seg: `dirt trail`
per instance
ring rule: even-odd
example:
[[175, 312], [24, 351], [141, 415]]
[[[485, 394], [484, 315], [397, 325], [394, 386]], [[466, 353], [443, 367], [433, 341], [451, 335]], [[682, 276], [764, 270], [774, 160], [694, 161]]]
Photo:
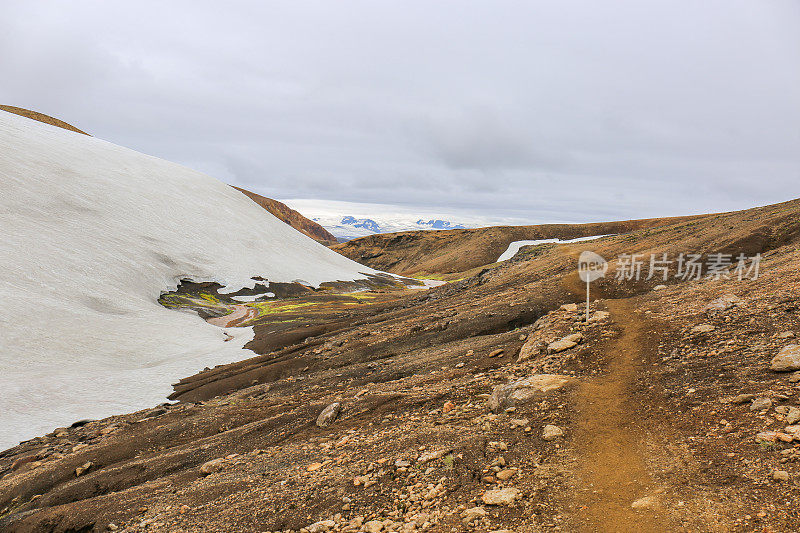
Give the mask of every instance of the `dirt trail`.
[[575, 440], [580, 466], [579, 517], [578, 531], [593, 532], [663, 532], [669, 530], [657, 508], [631, 509], [632, 502], [644, 497], [655, 495], [657, 500], [656, 489], [646, 469], [640, 450], [640, 433], [635, 424], [636, 405], [631, 402], [630, 390], [636, 376], [638, 365], [644, 356], [642, 347], [646, 345], [644, 324], [636, 315], [634, 305], [628, 300], [606, 300], [614, 321], [621, 329], [621, 335], [611, 341], [606, 352], [610, 358], [606, 373], [581, 385], [577, 397], [577, 428]]

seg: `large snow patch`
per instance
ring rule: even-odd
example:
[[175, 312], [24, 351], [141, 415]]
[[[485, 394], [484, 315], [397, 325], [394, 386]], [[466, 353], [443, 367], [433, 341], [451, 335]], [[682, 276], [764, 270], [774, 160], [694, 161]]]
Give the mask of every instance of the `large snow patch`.
[[0, 449], [82, 418], [97, 418], [159, 404], [171, 390], [170, 384], [207, 366], [239, 360], [254, 355], [241, 347], [253, 336], [249, 328], [225, 330], [235, 338], [227, 343], [222, 329], [209, 325], [196, 315], [165, 309], [156, 302], [161, 292], [174, 289], [181, 278], [216, 281], [231, 288], [253, 285], [252, 275], [281, 283], [301, 279], [315, 285], [323, 281], [354, 280], [374, 271], [333, 252], [280, 221], [238, 191], [202, 173], [96, 139], [0, 111], [0, 302]]
[[501, 262], [513, 258], [519, 251], [523, 247], [544, 244], [549, 244], [553, 243], [558, 244], [565, 244], [588, 241], [595, 240], [609, 235], [607, 233], [606, 235], [602, 235], [583, 237], [567, 240], [562, 240], [557, 238], [533, 240], [524, 240], [511, 242], [505, 251], [501, 255], [496, 262]]

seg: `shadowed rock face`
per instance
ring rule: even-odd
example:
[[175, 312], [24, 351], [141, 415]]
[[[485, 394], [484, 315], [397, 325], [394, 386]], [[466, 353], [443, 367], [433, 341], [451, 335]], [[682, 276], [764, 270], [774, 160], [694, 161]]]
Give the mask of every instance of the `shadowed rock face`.
[[250, 198], [255, 202], [281, 220], [301, 232], [319, 242], [326, 245], [336, 244], [338, 242], [334, 236], [317, 223], [308, 219], [301, 214], [281, 202], [260, 195], [238, 187], [232, 186]]

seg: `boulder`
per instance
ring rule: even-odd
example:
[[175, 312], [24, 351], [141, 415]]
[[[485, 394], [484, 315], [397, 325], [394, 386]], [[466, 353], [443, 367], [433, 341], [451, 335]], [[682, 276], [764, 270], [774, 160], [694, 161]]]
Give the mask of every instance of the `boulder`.
[[520, 349], [517, 360], [517, 362], [522, 362], [528, 360], [532, 357], [538, 355], [546, 350], [547, 346], [540, 338], [530, 335], [528, 339]]
[[712, 301], [704, 307], [704, 311], [709, 314], [714, 314], [723, 312], [736, 305], [738, 305], [743, 301], [738, 297], [730, 293]]
[[542, 438], [546, 441], [550, 441], [560, 437], [564, 436], [564, 431], [560, 427], [553, 425], [545, 425], [542, 432]]
[[573, 303], [568, 303], [570, 304], [564, 304], [560, 306], [560, 309], [564, 311], [571, 312], [577, 312], [578, 308], [577, 304]]
[[511, 487], [506, 487], [508, 488], [489, 490], [482, 495], [482, 500], [485, 505], [511, 505], [518, 499], [521, 497], [521, 493], [518, 489]]
[[323, 520], [310, 525], [306, 528], [309, 533], [324, 533], [334, 528], [336, 524], [333, 520]]
[[472, 507], [474, 508], [467, 509], [461, 513], [461, 516], [464, 524], [468, 524], [473, 521], [477, 519], [485, 517], [487, 513], [484, 507]]
[[772, 477], [774, 481], [783, 482], [789, 481], [790, 477], [788, 472], [786, 471], [776, 470], [772, 472]]
[[94, 466], [93, 462], [89, 461], [78, 467], [75, 470], [76, 477], [80, 476], [89, 470]]
[[755, 399], [755, 394], [741, 394], [734, 397], [730, 400], [730, 403], [735, 404], [741, 404], [749, 402]]
[[218, 472], [222, 470], [225, 464], [225, 458], [218, 458], [209, 461], [201, 465], [200, 470], [201, 474], [208, 475]]
[[327, 406], [319, 415], [316, 421], [317, 426], [322, 427], [327, 427], [336, 420], [340, 412], [341, 408], [341, 403], [336, 402]]
[[750, 411], [761, 411], [769, 409], [772, 405], [772, 400], [768, 398], [764, 397], [759, 397], [754, 399], [750, 406]]
[[778, 372], [784, 372], [800, 370], [800, 345], [790, 344], [781, 349], [777, 355], [771, 360], [771, 370]]
[[567, 384], [573, 379], [568, 376], [555, 374], [536, 374], [525, 378], [495, 387], [487, 403], [488, 407], [494, 412], [498, 413], [502, 412], [505, 408], [513, 406], [518, 402], [524, 402], [529, 400], [539, 394], [544, 393], [561, 388]]
[[380, 533], [383, 529], [383, 521], [373, 520], [367, 522], [363, 525], [363, 529], [368, 533]]
[[551, 343], [547, 346], [547, 351], [550, 353], [557, 353], [572, 348], [578, 344], [583, 340], [583, 335], [580, 333], [575, 333], [566, 336], [559, 340]]

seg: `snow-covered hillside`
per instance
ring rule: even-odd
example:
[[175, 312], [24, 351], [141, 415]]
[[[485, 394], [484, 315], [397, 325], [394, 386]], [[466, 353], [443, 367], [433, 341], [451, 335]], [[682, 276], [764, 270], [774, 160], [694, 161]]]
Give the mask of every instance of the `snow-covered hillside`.
[[253, 353], [240, 348], [252, 337], [251, 329], [225, 329], [235, 338], [227, 343], [222, 329], [209, 325], [196, 315], [165, 309], [156, 302], [161, 292], [174, 289], [180, 279], [213, 280], [229, 287], [253, 286], [252, 275], [283, 282], [301, 279], [315, 285], [325, 281], [358, 279], [374, 271], [342, 257], [291, 228], [228, 185], [190, 169], [93, 138], [0, 111], [0, 297], [3, 307], [0, 328], [0, 449], [82, 418], [96, 418], [162, 403], [173, 381], [205, 367], [250, 357]]

